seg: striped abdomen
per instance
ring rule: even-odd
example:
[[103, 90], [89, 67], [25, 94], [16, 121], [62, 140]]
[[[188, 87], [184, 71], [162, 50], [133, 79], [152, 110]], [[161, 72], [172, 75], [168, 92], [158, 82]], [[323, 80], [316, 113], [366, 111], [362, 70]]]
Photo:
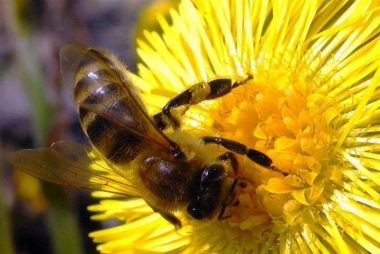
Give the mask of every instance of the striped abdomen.
[[144, 145], [143, 138], [143, 134], [146, 128], [139, 122], [140, 114], [140, 110], [135, 110], [139, 106], [128, 89], [126, 81], [129, 82], [120, 69], [119, 63], [114, 59], [105, 53], [95, 49], [88, 49], [79, 63], [75, 77], [75, 83], [74, 94], [78, 107], [80, 121], [83, 129], [93, 145], [108, 159], [115, 163], [125, 163], [135, 158]]

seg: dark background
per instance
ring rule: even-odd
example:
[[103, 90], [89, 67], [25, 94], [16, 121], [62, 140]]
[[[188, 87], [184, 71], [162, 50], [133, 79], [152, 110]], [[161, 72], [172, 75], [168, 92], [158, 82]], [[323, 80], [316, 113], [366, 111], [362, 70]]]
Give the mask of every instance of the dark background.
[[59, 187], [39, 181], [10, 166], [7, 158], [10, 153], [19, 149], [47, 146], [52, 142], [63, 139], [86, 142], [78, 123], [74, 105], [70, 97], [70, 89], [61, 86], [58, 55], [59, 49], [62, 45], [69, 43], [106, 48], [118, 55], [131, 71], [135, 72], [137, 59], [135, 39], [141, 35], [143, 29], [156, 29], [154, 13], [158, 11], [167, 12], [168, 8], [174, 6], [177, 1], [139, 0], [1, 0], [0, 4], [0, 222], [0, 254], [15, 253], [96, 253], [94, 243], [87, 236], [89, 232], [101, 228], [102, 224], [89, 220], [90, 214], [86, 209], [87, 205], [97, 202], [90, 197], [89, 192]]

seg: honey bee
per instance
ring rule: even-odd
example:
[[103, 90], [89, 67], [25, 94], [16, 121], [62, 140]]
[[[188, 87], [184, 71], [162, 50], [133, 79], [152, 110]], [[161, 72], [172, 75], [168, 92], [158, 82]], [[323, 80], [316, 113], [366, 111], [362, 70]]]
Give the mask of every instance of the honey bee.
[[[225, 77], [195, 84], [169, 101], [160, 112], [150, 118], [126, 69], [115, 56], [101, 49], [67, 45], [60, 50], [60, 60], [63, 82], [72, 86], [82, 128], [94, 149], [80, 144], [60, 141], [55, 143], [49, 148], [22, 150], [11, 155], [11, 161], [15, 167], [19, 168], [34, 176], [51, 182], [81, 188], [106, 191], [126, 195], [133, 195], [143, 198], [152, 208], [175, 226], [180, 228], [181, 222], [174, 212], [181, 211], [196, 220], [209, 220], [215, 218], [221, 219], [226, 218], [225, 210], [234, 204], [238, 188], [244, 188], [246, 184], [239, 176], [239, 169], [237, 154], [245, 155], [254, 162], [271, 170], [279, 171], [267, 155], [238, 142], [220, 137], [209, 136], [198, 138], [181, 130], [180, 122], [173, 112], [182, 106], [188, 107], [204, 100], [216, 99], [228, 93], [233, 89], [253, 79], [252, 74], [242, 81], [234, 81]], [[226, 151], [215, 158], [207, 159], [205, 154], [210, 144], [219, 145]], [[101, 166], [105, 172], [94, 170], [93, 165], [101, 165], [97, 160], [99, 155], [108, 163]]]

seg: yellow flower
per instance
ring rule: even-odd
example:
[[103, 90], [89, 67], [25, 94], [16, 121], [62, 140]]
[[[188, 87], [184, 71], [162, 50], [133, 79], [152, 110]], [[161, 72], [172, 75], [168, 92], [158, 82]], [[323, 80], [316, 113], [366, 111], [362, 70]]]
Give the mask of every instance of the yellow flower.
[[145, 32], [145, 39], [139, 41], [138, 53], [143, 61], [139, 66], [139, 75], [133, 77], [151, 114], [156, 113], [172, 97], [197, 82], [223, 77], [241, 80], [252, 74], [254, 78], [222, 98], [191, 107], [183, 117], [183, 128], [199, 135], [207, 133], [236, 140], [265, 153], [271, 157], [278, 168], [289, 173], [287, 176], [262, 168], [241, 156], [239, 174], [250, 183], [239, 195], [239, 205], [231, 208], [231, 218], [205, 222], [186, 220], [185, 226], [178, 231], [156, 213], [141, 199], [127, 199], [96, 191], [93, 196], [104, 199], [97, 205], [90, 206], [90, 210], [97, 213], [92, 218], [103, 221], [117, 219], [120, 224], [91, 234], [102, 253], [301, 253], [380, 253], [380, 38], [380, 4], [379, 0], [357, 1], [322, 1], [182, 0], [178, 10], [170, 12], [171, 21], [157, 16], [163, 33]]

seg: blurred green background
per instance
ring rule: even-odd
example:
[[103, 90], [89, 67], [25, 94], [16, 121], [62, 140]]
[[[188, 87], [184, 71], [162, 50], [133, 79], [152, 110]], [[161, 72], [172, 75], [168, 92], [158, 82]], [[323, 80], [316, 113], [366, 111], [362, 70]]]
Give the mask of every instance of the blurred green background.
[[176, 4], [177, 0], [1, 0], [0, 5], [0, 221], [0, 254], [21, 253], [97, 253], [88, 233], [104, 226], [89, 219], [91, 214], [86, 210], [87, 205], [95, 203], [87, 191], [80, 191], [40, 182], [34, 178], [12, 168], [7, 161], [8, 154], [19, 149], [47, 146], [57, 140], [70, 140], [87, 143], [78, 123], [74, 103], [70, 96], [70, 88], [61, 86], [58, 56], [59, 49], [63, 44], [71, 43], [105, 48], [118, 55], [131, 71], [136, 72], [135, 38], [141, 36], [144, 29], [158, 29], [155, 20], [155, 13], [159, 11], [165, 13]]

